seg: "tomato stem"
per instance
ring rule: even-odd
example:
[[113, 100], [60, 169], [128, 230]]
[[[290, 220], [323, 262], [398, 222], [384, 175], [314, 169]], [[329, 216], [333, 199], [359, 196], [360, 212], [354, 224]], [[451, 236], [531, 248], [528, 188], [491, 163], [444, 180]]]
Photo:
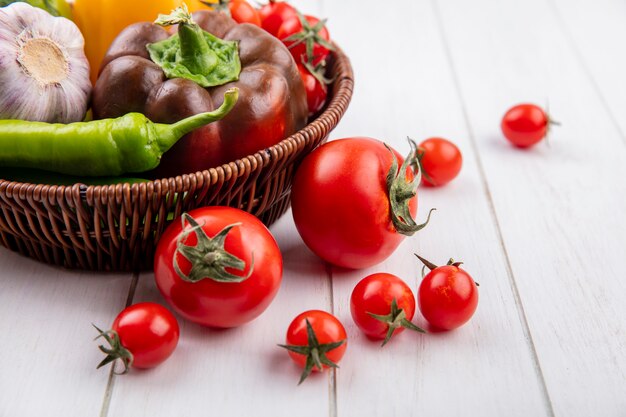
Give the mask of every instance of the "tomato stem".
[[431, 271], [437, 268], [438, 266], [415, 253], [414, 255], [427, 267], [431, 270]]
[[314, 367], [321, 371], [322, 371], [324, 365], [333, 368], [337, 368], [339, 366], [326, 357], [327, 352], [337, 348], [345, 343], [346, 339], [335, 342], [320, 344], [312, 327], [308, 319], [305, 319], [307, 328], [307, 345], [287, 345], [279, 344], [278, 346], [298, 354], [306, 356], [306, 361], [305, 366], [298, 384], [299, 385], [311, 374]]
[[[421, 181], [422, 171], [418, 162], [417, 149], [417, 144], [412, 139], [407, 138], [411, 148], [410, 152], [403, 162], [402, 166], [398, 170], [398, 161], [394, 151], [386, 144], [384, 145], [392, 155], [393, 161], [391, 166], [387, 174], [386, 181], [390, 205], [390, 215], [392, 222], [398, 233], [408, 236], [412, 236], [416, 232], [422, 229], [429, 223], [432, 212], [437, 209], [433, 208], [429, 211], [426, 221], [421, 224], [417, 224], [413, 218], [410, 209], [410, 202], [417, 194], [417, 189]], [[410, 181], [407, 180], [406, 173], [409, 168], [413, 169], [414, 173], [414, 178]]]
[[381, 347], [386, 345], [394, 334], [395, 330], [401, 327], [420, 332], [421, 333], [426, 333], [426, 331], [415, 325], [406, 318], [406, 314], [404, 310], [399, 308], [398, 307], [396, 299], [394, 298], [391, 303], [390, 309], [390, 313], [386, 315], [379, 315], [369, 312], [366, 313], [373, 318], [386, 324], [388, 328], [385, 339], [382, 343]]
[[[225, 250], [225, 240], [230, 231], [235, 227], [240, 227], [240, 223], [228, 225], [212, 238], [208, 237], [200, 224], [187, 213], [183, 213], [181, 218], [183, 231], [177, 239], [177, 248], [173, 256], [173, 268], [182, 280], [189, 282], [197, 282], [204, 279], [211, 279], [218, 282], [237, 283], [244, 281], [251, 276], [254, 266], [254, 254], [252, 253], [248, 273], [242, 276], [228, 272], [227, 268], [244, 272], [246, 264], [243, 260]], [[179, 254], [186, 258], [192, 266], [188, 274], [182, 272], [178, 260]], [[186, 245], [185, 240], [191, 233], [195, 233], [197, 237], [197, 243], [194, 247]], [[186, 222], [192, 227], [187, 229]]]
[[103, 345], [99, 345], [100, 350], [107, 355], [97, 366], [98, 369], [118, 359], [120, 359], [124, 365], [124, 371], [119, 373], [113, 372], [118, 375], [126, 374], [132, 365], [134, 359], [133, 354], [122, 345], [118, 333], [114, 330], [103, 331], [94, 324], [91, 325], [100, 333], [94, 340], [96, 340], [102, 337], [109, 343], [110, 347], [106, 347]]

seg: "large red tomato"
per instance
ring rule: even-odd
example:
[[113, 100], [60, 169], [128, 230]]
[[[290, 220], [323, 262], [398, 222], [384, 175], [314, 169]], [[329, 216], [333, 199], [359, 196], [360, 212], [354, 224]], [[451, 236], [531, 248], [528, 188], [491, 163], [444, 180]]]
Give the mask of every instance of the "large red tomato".
[[295, 175], [292, 193], [292, 202], [294, 221], [301, 236], [308, 247], [323, 259], [335, 265], [350, 268], [364, 268], [377, 264], [387, 258], [397, 247], [406, 235], [411, 235], [425, 226], [414, 221], [417, 208], [416, 190], [421, 176], [414, 177], [413, 167], [417, 166], [416, 147], [413, 141], [410, 156], [406, 161], [396, 152], [378, 140], [363, 137], [338, 140], [325, 144], [306, 157]]
[[169, 226], [161, 238], [157, 247], [154, 267], [157, 286], [170, 305], [182, 316], [192, 321], [206, 326], [223, 328], [239, 326], [254, 319], [266, 309], [278, 291], [282, 276], [282, 257], [277, 244], [267, 228], [254, 216], [238, 209], [227, 207], [206, 207], [184, 214], [181, 222], [176, 222]]

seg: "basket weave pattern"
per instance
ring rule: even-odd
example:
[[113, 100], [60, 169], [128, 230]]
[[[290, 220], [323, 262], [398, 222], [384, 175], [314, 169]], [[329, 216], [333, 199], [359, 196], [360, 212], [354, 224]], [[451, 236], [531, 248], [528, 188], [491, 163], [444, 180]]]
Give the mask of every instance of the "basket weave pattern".
[[194, 208], [219, 205], [237, 207], [254, 214], [269, 226], [289, 208], [289, 198], [294, 170], [303, 157], [326, 140], [345, 112], [351, 99], [354, 81], [349, 59], [338, 49], [334, 54], [331, 73], [336, 78], [330, 90], [330, 101], [324, 112], [304, 128], [272, 147], [219, 167], [199, 172], [138, 184], [121, 184], [105, 186], [87, 186], [79, 183], [72, 186], [57, 186], [14, 182], [0, 179], [0, 243], [6, 247], [37, 260], [70, 268], [109, 271], [133, 271], [151, 268], [156, 243], [171, 220]]

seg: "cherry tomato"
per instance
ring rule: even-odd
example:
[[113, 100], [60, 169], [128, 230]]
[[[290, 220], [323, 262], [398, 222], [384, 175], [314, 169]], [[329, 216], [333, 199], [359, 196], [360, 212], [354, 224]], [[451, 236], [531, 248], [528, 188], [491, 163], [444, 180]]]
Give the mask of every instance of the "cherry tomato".
[[179, 335], [179, 326], [174, 316], [165, 308], [158, 304], [145, 302], [132, 305], [121, 311], [114, 321], [111, 330], [104, 332], [96, 327], [102, 337], [109, 343], [110, 347], [100, 346], [100, 350], [108, 355], [97, 367], [99, 368], [117, 359], [121, 359], [125, 366], [124, 374], [131, 368], [149, 368], [157, 366], [168, 358], [173, 352], [178, 343]]
[[241, 210], [228, 207], [207, 207], [194, 210], [183, 215], [182, 219], [169, 226], [160, 239], [156, 250], [154, 267], [156, 284], [168, 303], [181, 315], [187, 319], [205, 326], [225, 328], [239, 326], [252, 320], [261, 314], [269, 305], [278, 291], [282, 276], [282, 257], [277, 244], [267, 228], [254, 216]]
[[559, 124], [549, 119], [548, 115], [543, 109], [536, 105], [532, 104], [519, 104], [508, 110], [504, 116], [501, 123], [501, 128], [504, 135], [515, 146], [523, 148], [532, 146], [543, 139], [547, 134], [550, 124]]
[[422, 184], [429, 186], [440, 186], [449, 182], [457, 176], [461, 169], [462, 165], [462, 156], [460, 151], [455, 144], [443, 138], [434, 137], [424, 141], [419, 145], [420, 153], [420, 163], [423, 170], [422, 175]]
[[475, 312], [478, 302], [478, 293], [477, 284], [467, 272], [459, 267], [460, 263], [450, 260], [447, 265], [439, 267], [418, 256], [431, 271], [423, 278], [418, 291], [418, 302], [420, 310], [425, 319], [433, 326], [445, 330], [451, 330], [459, 327], [467, 322]]
[[274, 36], [277, 37], [279, 29], [283, 23], [291, 18], [297, 17], [297, 13], [296, 9], [287, 3], [280, 1], [270, 0], [269, 4], [263, 5], [259, 11], [262, 24], [262, 28]]
[[309, 112], [309, 116], [312, 116], [318, 113], [323, 107], [326, 101], [327, 95], [327, 86], [315, 77], [305, 66], [300, 64], [298, 67], [307, 95], [307, 101]]
[[351, 314], [358, 327], [369, 337], [376, 340], [384, 339], [383, 346], [390, 340], [393, 335], [401, 333], [406, 328], [421, 332], [425, 331], [411, 323], [415, 310], [415, 297], [409, 286], [397, 276], [386, 273], [375, 273], [364, 278], [356, 285], [351, 295]]
[[296, 172], [291, 195], [293, 217], [297, 228], [306, 245], [321, 258], [335, 265], [353, 269], [369, 267], [386, 259], [397, 247], [406, 235], [411, 235], [425, 226], [429, 220], [419, 226], [414, 220], [417, 209], [417, 199], [416, 195], [419, 178], [414, 178], [412, 167], [416, 161], [416, 151], [414, 142], [410, 156], [406, 161], [395, 151], [388, 148], [380, 141], [369, 138], [348, 138], [330, 142], [321, 146], [306, 157]]
[[[325, 60], [329, 54], [331, 49], [329, 33], [325, 24], [315, 17], [306, 15], [302, 17], [305, 22], [304, 27], [300, 16], [294, 17], [284, 21], [277, 34], [277, 38], [281, 40], [289, 48], [292, 55], [297, 63], [306, 62], [316, 65]], [[307, 48], [310, 50], [311, 54], [307, 54]]]
[[289, 325], [286, 335], [286, 344], [280, 346], [287, 349], [292, 360], [304, 369], [299, 383], [303, 382], [313, 370], [320, 371], [329, 367], [335, 367], [344, 355], [347, 345], [347, 335], [344, 327], [338, 319], [331, 314], [320, 310], [309, 310], [298, 315]]
[[232, 18], [238, 23], [249, 23], [261, 27], [261, 19], [258, 11], [245, 0], [232, 0], [228, 3], [228, 7]]

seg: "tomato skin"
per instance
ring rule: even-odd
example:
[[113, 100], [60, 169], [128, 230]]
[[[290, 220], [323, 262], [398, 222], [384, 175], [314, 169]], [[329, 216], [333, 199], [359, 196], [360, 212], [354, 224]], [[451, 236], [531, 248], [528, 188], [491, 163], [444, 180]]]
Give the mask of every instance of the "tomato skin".
[[[409, 286], [397, 276], [386, 273], [376, 273], [363, 278], [353, 289], [350, 306], [353, 319], [359, 328], [370, 338], [376, 340], [381, 340], [385, 338], [389, 329], [388, 325], [372, 317], [368, 313], [379, 315], [386, 315], [390, 313], [392, 301], [395, 299], [399, 308], [405, 311], [407, 321], [411, 321], [414, 315], [416, 307], [415, 297]], [[404, 326], [394, 329], [393, 335], [397, 335], [405, 330]]]
[[451, 265], [436, 267], [425, 276], [420, 285], [418, 292], [418, 302], [420, 310], [425, 319], [433, 326], [445, 330], [451, 330], [459, 327], [467, 322], [475, 312], [478, 302], [478, 294], [477, 285], [469, 274], [461, 268]]
[[298, 65], [299, 72], [306, 90], [309, 113], [309, 117], [310, 117], [318, 113], [323, 107], [326, 101], [328, 91], [327, 86], [319, 81], [307, 68], [302, 65]]
[[168, 358], [176, 348], [179, 338], [180, 331], [176, 318], [164, 307], [158, 304], [147, 302], [131, 305], [118, 314], [111, 328], [117, 332], [122, 345], [133, 354], [133, 360], [132, 367], [139, 368], [149, 368], [157, 366]]
[[[354, 269], [365, 268], [379, 263], [388, 257], [405, 238], [396, 231], [390, 218], [390, 204], [385, 179], [394, 159], [382, 142], [371, 138], [358, 137], [337, 140], [324, 144], [306, 157], [296, 173], [291, 196], [293, 217], [299, 233], [307, 246], [321, 258], [337, 266]], [[413, 197], [408, 205], [414, 218], [417, 211], [417, 197]], [[404, 159], [397, 152], [393, 151], [400, 167]], [[407, 168], [407, 177], [412, 179], [412, 172]]]
[[548, 116], [544, 110], [533, 104], [519, 104], [508, 110], [503, 117], [501, 124], [501, 128], [504, 135], [511, 143], [518, 147], [523, 148], [532, 146], [542, 140], [546, 136], [550, 121]]
[[[342, 345], [326, 353], [326, 357], [334, 363], [338, 363], [344, 355], [347, 345], [347, 335], [344, 327], [340, 321], [333, 315], [324, 311], [318, 310], [308, 310], [295, 317], [289, 326], [286, 335], [286, 345], [304, 346], [308, 345], [308, 337], [307, 333], [306, 320], [308, 320], [311, 325], [320, 344], [324, 344], [346, 340]], [[304, 368], [306, 361], [306, 356], [290, 351], [288, 351], [290, 357], [295, 363]], [[326, 364], [322, 368], [327, 369]], [[319, 371], [315, 366], [313, 369]]]
[[297, 16], [297, 12], [294, 7], [285, 2], [270, 2], [260, 8], [259, 13], [262, 23], [261, 27], [272, 35], [276, 37], [281, 26], [285, 21]]
[[[303, 27], [299, 17], [296, 16], [284, 21], [276, 35], [289, 49], [297, 64], [307, 60], [306, 47], [304, 42], [294, 45], [296, 41], [285, 41], [285, 39], [292, 35], [303, 32]], [[313, 58], [312, 65], [316, 65], [326, 59], [330, 52], [327, 48], [315, 42], [313, 49]], [[327, 41], [330, 41], [329, 33], [325, 25], [319, 32], [320, 37]], [[306, 15], [304, 16], [311, 26], [316, 25], [320, 20], [314, 16]]]
[[[246, 266], [244, 271], [229, 271], [241, 277], [248, 273], [251, 262], [254, 256], [254, 267], [251, 276], [242, 282], [218, 282], [209, 278], [194, 282], [184, 281], [173, 268], [173, 258], [177, 248], [177, 239], [183, 230], [180, 221], [175, 222], [168, 227], [158, 243], [155, 258], [155, 278], [157, 286], [172, 308], [185, 318], [196, 323], [211, 327], [226, 328], [239, 326], [252, 320], [261, 314], [269, 305], [277, 293], [282, 279], [283, 263], [281, 254], [277, 244], [270, 232], [256, 217], [241, 210], [229, 207], [206, 207], [190, 211], [189, 215], [202, 225], [202, 229], [212, 238], [226, 226], [238, 223], [242, 225], [233, 228], [225, 238], [225, 250], [244, 261]], [[178, 253], [177, 257], [185, 274], [191, 268], [188, 260]], [[198, 242], [196, 235], [192, 233], [185, 240], [186, 245], [194, 245]]]
[[229, 10], [233, 19], [238, 23], [249, 23], [261, 27], [261, 19], [258, 11], [245, 0], [231, 0], [228, 5]]
[[421, 161], [421, 166], [423, 170], [422, 183], [427, 186], [441, 186], [453, 180], [459, 173], [462, 167], [463, 160], [462, 155], [458, 147], [447, 139], [435, 137], [424, 140], [419, 146], [423, 151], [423, 155]]

